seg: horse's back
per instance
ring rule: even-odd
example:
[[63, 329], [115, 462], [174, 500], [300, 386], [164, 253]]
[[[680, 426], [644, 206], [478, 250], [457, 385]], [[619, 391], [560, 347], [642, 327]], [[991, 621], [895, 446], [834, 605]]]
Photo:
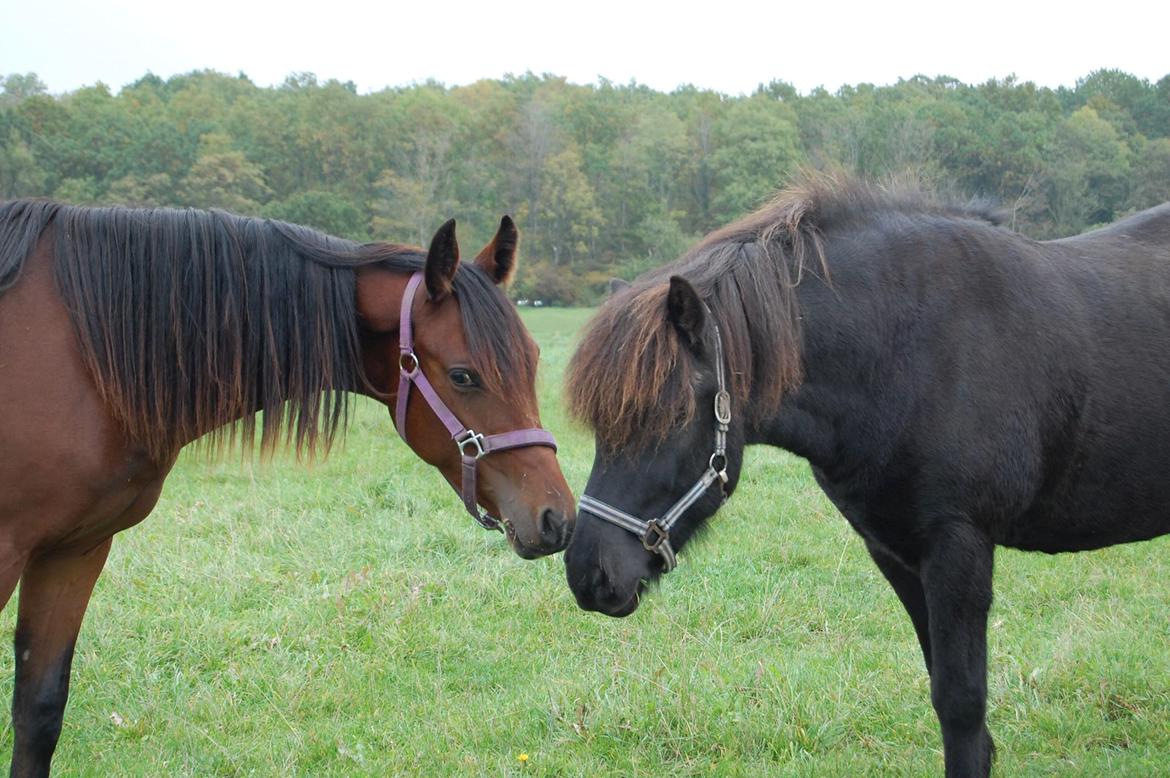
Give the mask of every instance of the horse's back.
[[[1170, 532], [1170, 370], [1170, 204], [1161, 205], [1085, 235], [1045, 244], [1069, 269], [1068, 283], [1078, 291], [1085, 320], [1077, 356], [1085, 396], [1077, 409], [1075, 445], [1066, 452], [1066, 463], [1059, 478], [1054, 478], [1020, 526], [1014, 545], [1052, 550], [1074, 550], [1143, 539]], [[1067, 542], [1049, 549], [1029, 536], [1046, 529], [1061, 530]]]
[[[1170, 531], [1170, 365], [1170, 203], [1083, 236], [1039, 244], [992, 228], [980, 229], [964, 243], [967, 251], [948, 260], [963, 292], [948, 301], [929, 365], [947, 365], [944, 377], [921, 406], [933, 415], [919, 431], [917, 457], [927, 451], [936, 483], [969, 484], [962, 506], [971, 514], [983, 513], [996, 542], [1021, 548], [1050, 551], [1081, 550], [1148, 538]], [[973, 319], [983, 323], [978, 330], [963, 323]]]
[[[848, 339], [870, 387], [850, 391], [858, 408], [870, 408], [853, 421], [837, 420], [836, 427], [870, 464], [861, 500], [871, 521], [907, 526], [896, 515], [911, 501], [919, 513], [956, 513], [977, 517], [997, 542], [1022, 548], [1055, 551], [1091, 548], [1170, 533], [1170, 322], [1170, 204], [1080, 238], [1038, 243], [990, 225], [926, 221], [854, 235], [832, 269], [834, 289], [806, 310], [806, 342], [819, 348]], [[811, 365], [807, 379], [816, 384], [824, 372], [841, 373], [838, 358]], [[825, 481], [850, 468], [820, 463]], [[828, 487], [841, 499], [851, 488], [839, 483]], [[877, 315], [883, 322], [866, 327], [865, 318]], [[814, 384], [801, 398], [818, 392]]]
[[1111, 246], [1123, 253], [1132, 248], [1135, 243], [1146, 244], [1156, 250], [1160, 247], [1163, 258], [1170, 256], [1170, 201], [1139, 212], [1102, 227], [1080, 235], [1049, 241], [1047, 245], [1085, 248]]

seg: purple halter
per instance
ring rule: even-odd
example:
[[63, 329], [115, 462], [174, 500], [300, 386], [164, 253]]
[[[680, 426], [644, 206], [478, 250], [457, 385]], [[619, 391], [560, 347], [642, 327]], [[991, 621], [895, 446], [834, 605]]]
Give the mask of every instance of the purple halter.
[[480, 513], [476, 493], [476, 472], [478, 459], [494, 452], [537, 445], [549, 447], [556, 451], [557, 447], [554, 437], [546, 430], [533, 428], [492, 435], [488, 435], [466, 428], [443, 402], [420, 368], [419, 361], [413, 350], [412, 307], [415, 294], [424, 277], [420, 270], [412, 275], [406, 287], [400, 314], [400, 378], [395, 415], [397, 429], [402, 439], [406, 441], [406, 412], [411, 386], [415, 385], [428, 404], [450, 433], [462, 456], [462, 488], [460, 494], [467, 511], [487, 530], [502, 530], [500, 520], [486, 513]]

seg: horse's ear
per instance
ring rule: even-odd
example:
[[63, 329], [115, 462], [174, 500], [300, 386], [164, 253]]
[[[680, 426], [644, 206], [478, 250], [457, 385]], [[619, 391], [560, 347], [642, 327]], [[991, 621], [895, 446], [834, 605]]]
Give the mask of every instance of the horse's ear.
[[666, 303], [667, 318], [676, 329], [687, 345], [694, 351], [698, 351], [701, 343], [705, 320], [705, 306], [696, 290], [686, 279], [680, 276], [671, 276]]
[[610, 279], [608, 283], [608, 295], [611, 297], [616, 295], [630, 287], [630, 282], [615, 277]]
[[450, 293], [459, 261], [459, 250], [455, 232], [456, 222], [452, 218], [439, 228], [432, 239], [425, 263], [425, 281], [430, 299], [437, 302]]
[[519, 239], [519, 232], [511, 216], [504, 215], [494, 238], [482, 249], [475, 259], [475, 263], [498, 285], [505, 285], [510, 282], [516, 267], [516, 257]]

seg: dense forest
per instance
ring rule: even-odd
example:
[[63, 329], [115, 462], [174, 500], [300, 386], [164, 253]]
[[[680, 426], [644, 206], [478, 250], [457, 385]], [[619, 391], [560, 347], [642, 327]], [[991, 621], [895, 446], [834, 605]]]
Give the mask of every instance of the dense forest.
[[360, 95], [352, 84], [295, 74], [279, 87], [259, 88], [246, 77], [199, 71], [165, 80], [149, 74], [115, 93], [102, 84], [52, 96], [34, 73], [0, 76], [0, 197], [48, 196], [73, 203], [214, 207], [303, 223], [349, 238], [424, 243], [444, 219], [457, 217], [465, 240], [485, 240], [505, 211], [515, 216], [524, 234], [524, 263], [513, 294], [563, 304], [591, 302], [611, 275], [628, 277], [676, 255], [699, 235], [756, 207], [801, 166], [836, 168], [878, 178], [905, 173], [954, 192], [993, 199], [1004, 208], [1015, 228], [1039, 238], [1075, 233], [1170, 198], [1170, 74], [1153, 84], [1115, 69], [1088, 74], [1072, 88], [1048, 89], [1006, 78], [972, 86], [947, 78], [914, 77], [890, 86], [859, 85], [802, 94], [781, 80], [760, 86], [751, 96], [732, 97], [687, 86], [665, 94], [637, 84], [576, 85], [556, 76], [529, 74], [450, 88], [433, 82]]

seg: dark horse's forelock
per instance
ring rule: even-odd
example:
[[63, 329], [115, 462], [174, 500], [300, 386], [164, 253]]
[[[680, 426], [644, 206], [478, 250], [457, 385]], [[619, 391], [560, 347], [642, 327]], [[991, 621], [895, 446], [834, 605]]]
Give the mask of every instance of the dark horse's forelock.
[[785, 392], [798, 385], [802, 377], [800, 320], [794, 289], [806, 272], [829, 277], [822, 240], [826, 228], [870, 214], [949, 215], [999, 222], [995, 213], [977, 204], [958, 206], [940, 202], [908, 185], [877, 187], [835, 175], [807, 173], [760, 210], [710, 235], [678, 260], [647, 273], [606, 303], [588, 326], [570, 364], [566, 390], [571, 413], [592, 428], [599, 443], [614, 449], [632, 445], [657, 445], [672, 431], [689, 422], [696, 411], [695, 363], [666, 319], [666, 298], [670, 275], [686, 277], [707, 303], [720, 326], [733, 395], [742, 406], [751, 397], [749, 421], [774, 415]]
[[[238, 440], [246, 449], [252, 447], [258, 425], [262, 452], [285, 445], [311, 455], [319, 448], [328, 449], [348, 414], [347, 392], [364, 389], [355, 298], [356, 268], [377, 263], [399, 273], [422, 269], [422, 249], [381, 243], [361, 245], [297, 226], [214, 211], [74, 207], [39, 201], [18, 201], [0, 206], [0, 291], [13, 283], [39, 235], [51, 222], [57, 283], [76, 330], [80, 349], [101, 396], [130, 439], [156, 457], [165, 457], [200, 436], [213, 452]], [[521, 395], [536, 373], [531, 345], [515, 310], [479, 268], [461, 266], [453, 284], [473, 362], [489, 387]]]

